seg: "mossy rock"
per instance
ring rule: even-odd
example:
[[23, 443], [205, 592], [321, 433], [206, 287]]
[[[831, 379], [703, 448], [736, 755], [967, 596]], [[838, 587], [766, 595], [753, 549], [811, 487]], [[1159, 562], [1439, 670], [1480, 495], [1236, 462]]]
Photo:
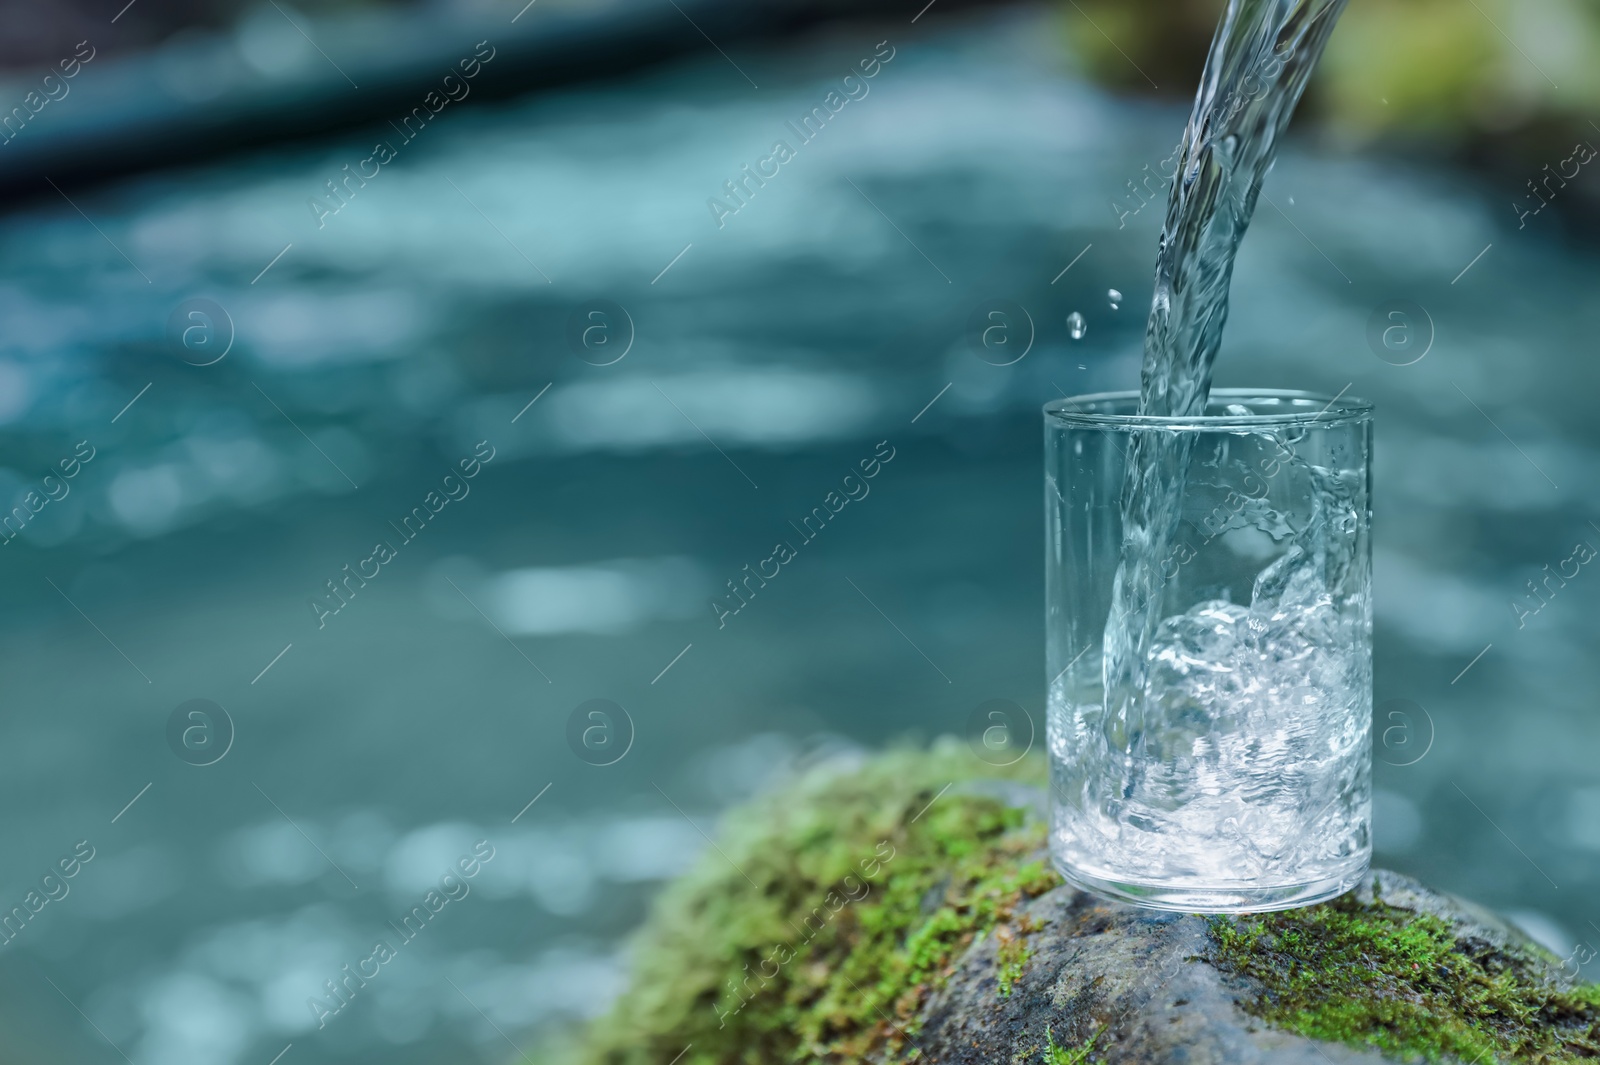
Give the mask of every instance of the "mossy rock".
[[663, 894], [635, 945], [631, 986], [587, 1035], [575, 1056], [587, 1065], [767, 1065], [795, 1062], [1041, 1063], [1051, 1065], [1259, 1062], [1286, 1065], [1399, 1060], [1566, 1063], [1600, 1058], [1600, 987], [1575, 983], [1553, 957], [1490, 914], [1392, 873], [1375, 872], [1363, 889], [1326, 905], [1234, 920], [1154, 913], [1104, 901], [1062, 885], [1043, 855], [1044, 828], [1037, 811], [1044, 768], [1034, 759], [1000, 771], [979, 762], [960, 744], [945, 741], [929, 752], [899, 751], [856, 763], [819, 766], [728, 817], [715, 847]]

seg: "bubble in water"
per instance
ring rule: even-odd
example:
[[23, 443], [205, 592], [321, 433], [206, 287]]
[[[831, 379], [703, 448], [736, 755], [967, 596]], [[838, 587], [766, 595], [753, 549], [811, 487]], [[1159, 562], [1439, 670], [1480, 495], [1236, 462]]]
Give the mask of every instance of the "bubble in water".
[[1254, 412], [1248, 407], [1244, 405], [1236, 403], [1231, 403], [1224, 406], [1225, 414], [1229, 416], [1252, 416]]
[[1111, 309], [1115, 310], [1119, 309], [1120, 302], [1123, 300], [1123, 294], [1118, 290], [1113, 288], [1108, 290], [1108, 297]]
[[1070, 337], [1074, 340], [1081, 340], [1087, 332], [1087, 324], [1080, 312], [1073, 312], [1067, 317], [1066, 322]]

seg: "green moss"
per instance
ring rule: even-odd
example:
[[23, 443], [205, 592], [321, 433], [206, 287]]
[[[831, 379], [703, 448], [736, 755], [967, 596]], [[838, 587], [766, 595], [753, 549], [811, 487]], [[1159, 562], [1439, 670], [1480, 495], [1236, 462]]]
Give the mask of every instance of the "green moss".
[[1245, 1008], [1269, 1022], [1310, 1037], [1376, 1047], [1392, 1054], [1437, 1060], [1448, 1054], [1469, 1062], [1513, 1061], [1550, 1065], [1591, 1061], [1600, 1054], [1600, 985], [1564, 989], [1539, 973], [1551, 960], [1526, 951], [1500, 949], [1480, 939], [1461, 939], [1448, 921], [1375, 902], [1366, 905], [1348, 896], [1325, 905], [1275, 914], [1211, 921], [1215, 965], [1261, 980], [1267, 991]]
[[1090, 1055], [1100, 1032], [1096, 1032], [1084, 1042], [1074, 1047], [1067, 1047], [1059, 1045], [1055, 1042], [1052, 1029], [1046, 1026], [1047, 1042], [1045, 1053], [1045, 1065], [1088, 1065], [1092, 1060]]
[[1001, 771], [984, 764], [955, 742], [926, 751], [885, 754], [850, 772], [812, 772], [785, 790], [730, 814], [715, 848], [664, 894], [635, 949], [631, 985], [611, 1014], [594, 1025], [580, 1060], [607, 1065], [719, 1065], [914, 1059], [917, 1016], [927, 997], [947, 979], [962, 951], [981, 935], [994, 934], [1007, 946], [1001, 974], [1008, 992], [1026, 962], [1026, 931], [1017, 919], [1020, 905], [1060, 883], [1039, 857], [1044, 829], [995, 798], [963, 792], [961, 781], [1004, 777], [1040, 784], [1044, 769], [1035, 759]]
[[1001, 998], [1009, 997], [1016, 983], [1021, 977], [1033, 954], [1023, 934], [1014, 934], [1009, 938], [1003, 939], [997, 951], [997, 990]]

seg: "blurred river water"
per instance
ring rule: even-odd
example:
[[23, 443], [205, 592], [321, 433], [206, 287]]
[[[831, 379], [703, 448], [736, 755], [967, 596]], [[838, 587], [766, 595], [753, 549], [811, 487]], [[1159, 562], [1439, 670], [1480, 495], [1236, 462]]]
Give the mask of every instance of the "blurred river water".
[[[855, 26], [512, 102], [451, 105], [412, 143], [388, 127], [38, 200], [1, 216], [0, 491], [28, 514], [1, 547], [5, 907], [53, 896], [5, 937], [0, 1020], [11, 1060], [229, 1065], [361, 1061], [513, 1060], [552, 1027], [602, 1011], [619, 988], [623, 943], [658, 886], [701, 852], [720, 812], [812, 752], [962, 732], [985, 699], [1015, 700], [1043, 727], [1040, 405], [1055, 396], [1134, 386], [1162, 203], [1151, 175], [1177, 142], [1186, 109], [1107, 97], [1069, 69], [1051, 16], [1028, 8], [945, 18], [936, 7], [913, 25]], [[1562, 955], [1600, 941], [1599, 576], [1572, 560], [1600, 543], [1596, 254], [1566, 241], [1554, 211], [1515, 227], [1510, 193], [1466, 175], [1290, 137], [1239, 259], [1218, 385], [1347, 391], [1376, 402], [1377, 861], [1507, 911]], [[397, 150], [364, 184], [345, 180], [379, 141]], [[608, 765], [582, 737], [593, 726], [624, 752]], [[318, 213], [329, 181], [345, 182], [342, 208]], [[319, 1014], [333, 981], [349, 1001]]]

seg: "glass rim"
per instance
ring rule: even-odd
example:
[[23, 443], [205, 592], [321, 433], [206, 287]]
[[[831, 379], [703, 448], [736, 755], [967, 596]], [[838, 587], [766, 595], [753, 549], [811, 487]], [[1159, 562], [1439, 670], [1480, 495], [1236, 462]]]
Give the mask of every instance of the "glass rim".
[[1290, 400], [1307, 402], [1308, 408], [1267, 414], [1235, 415], [1155, 416], [1113, 413], [1088, 409], [1093, 405], [1116, 401], [1138, 403], [1138, 390], [1121, 390], [1088, 394], [1052, 400], [1043, 405], [1043, 412], [1048, 423], [1069, 428], [1139, 429], [1146, 428], [1212, 430], [1236, 428], [1267, 428], [1315, 425], [1326, 427], [1345, 425], [1370, 420], [1374, 409], [1370, 401], [1345, 395], [1347, 389], [1332, 397], [1311, 391], [1287, 389], [1213, 388], [1209, 399], [1262, 400]]

